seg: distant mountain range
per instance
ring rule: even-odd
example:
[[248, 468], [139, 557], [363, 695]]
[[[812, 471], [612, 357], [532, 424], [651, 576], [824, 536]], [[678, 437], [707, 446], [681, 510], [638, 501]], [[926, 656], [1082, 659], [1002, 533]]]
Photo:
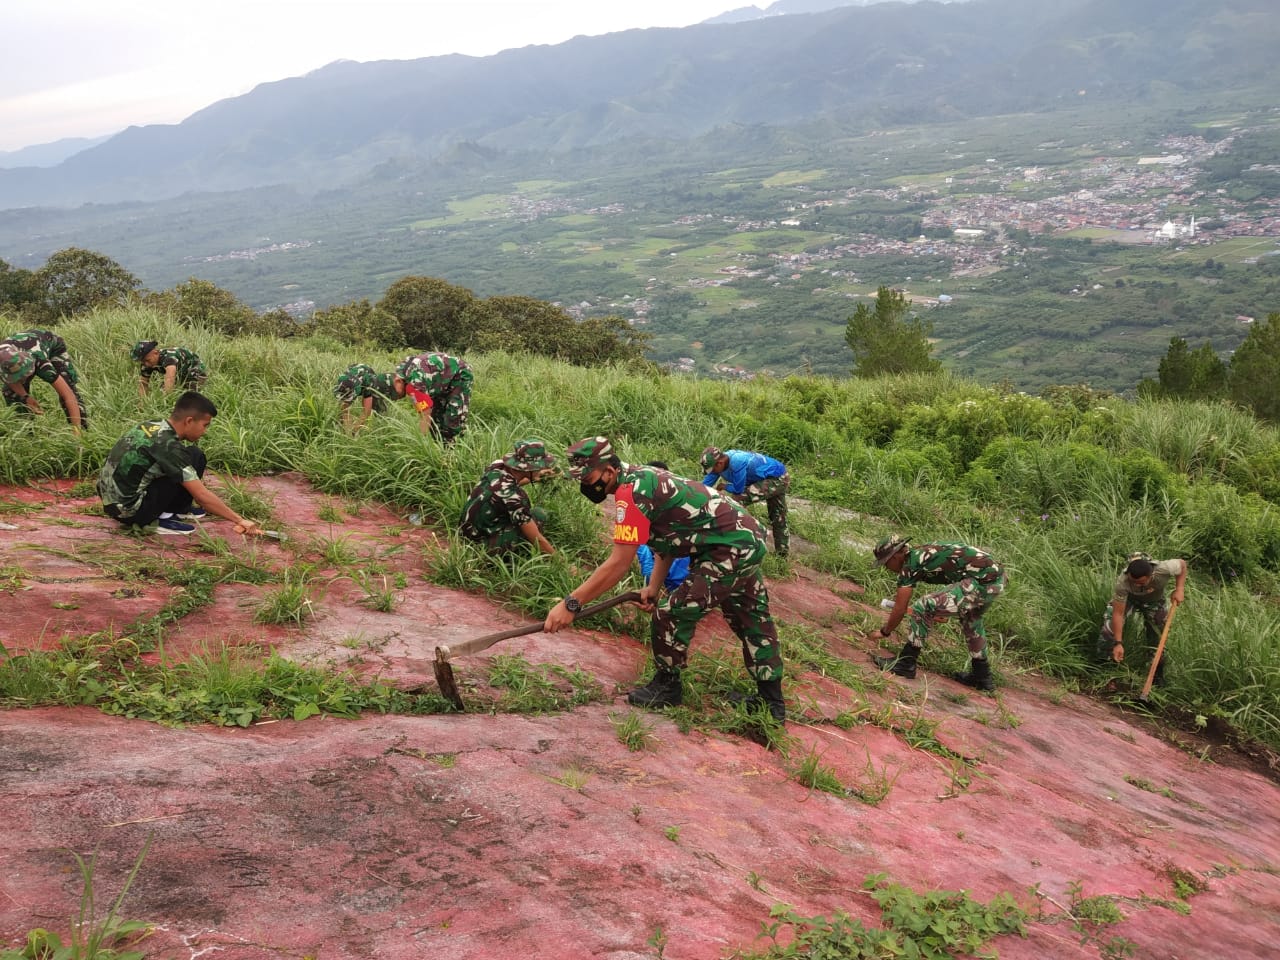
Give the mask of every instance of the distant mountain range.
[[215, 103], [176, 125], [132, 127], [51, 167], [0, 168], [0, 208], [159, 199], [192, 191], [220, 191], [283, 184], [309, 191], [351, 182], [385, 161], [439, 157], [466, 143], [488, 151], [562, 151], [634, 138], [692, 139], [728, 125], [783, 126], [821, 118], [863, 128], [1026, 111], [1046, 111], [1082, 100], [1126, 103], [1220, 90], [1279, 86], [1280, 19], [1273, 0], [982, 0], [859, 5], [802, 14], [797, 11], [836, 5], [818, 0], [783, 0], [740, 22], [708, 23], [681, 29], [636, 30], [508, 51], [484, 58], [455, 55], [408, 61], [336, 62], [305, 76], [261, 85], [243, 96]]
[[53, 167], [75, 154], [91, 148], [109, 139], [109, 135], [92, 138], [66, 138], [43, 144], [34, 145], [11, 151], [0, 151], [0, 169], [24, 167]]

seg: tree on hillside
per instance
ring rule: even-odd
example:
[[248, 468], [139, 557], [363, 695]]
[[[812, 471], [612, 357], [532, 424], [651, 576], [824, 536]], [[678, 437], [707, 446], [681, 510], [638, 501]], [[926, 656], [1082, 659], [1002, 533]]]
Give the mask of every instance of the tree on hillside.
[[585, 366], [643, 359], [649, 338], [646, 334], [636, 333], [622, 317], [590, 318], [579, 322], [555, 304], [525, 296], [497, 296], [473, 302], [462, 315], [463, 324], [471, 333], [469, 346], [483, 350], [525, 351]]
[[357, 302], [333, 305], [326, 309], [316, 311], [303, 327], [302, 333], [327, 335], [347, 345], [367, 345], [390, 350], [395, 350], [405, 346], [401, 326], [396, 317], [372, 305], [367, 298]]
[[925, 373], [938, 372], [941, 368], [940, 362], [932, 357], [929, 339], [933, 331], [933, 324], [909, 312], [910, 303], [902, 292], [881, 285], [877, 292], [874, 308], [861, 303], [847, 322], [846, 340], [855, 357], [854, 376], [870, 378], [886, 374]]
[[1256, 416], [1280, 424], [1280, 313], [1271, 313], [1265, 322], [1253, 324], [1245, 340], [1233, 355], [1228, 372], [1230, 398], [1239, 405], [1252, 409]]
[[1158, 379], [1154, 390], [1141, 390], [1166, 398], [1201, 400], [1221, 399], [1227, 393], [1227, 366], [1217, 355], [1208, 341], [1196, 350], [1190, 350], [1186, 340], [1180, 337], [1172, 337], [1166, 355], [1160, 362], [1158, 368]]
[[405, 343], [414, 348], [424, 350], [461, 350], [467, 345], [470, 334], [462, 320], [462, 315], [475, 299], [471, 291], [437, 278], [417, 276], [408, 276], [395, 281], [375, 307], [393, 316], [399, 321]]
[[139, 280], [112, 259], [96, 252], [72, 247], [55, 252], [35, 274], [36, 282], [49, 319], [82, 313], [101, 305], [123, 303], [140, 284]]
[[183, 323], [201, 325], [231, 336], [242, 334], [260, 332], [255, 311], [232, 293], [211, 282], [193, 277], [168, 291], [148, 296], [145, 300], [148, 304], [171, 313]]
[[5, 261], [0, 260], [0, 309], [9, 308], [21, 311], [40, 302], [41, 296], [35, 272], [21, 268], [14, 268]]

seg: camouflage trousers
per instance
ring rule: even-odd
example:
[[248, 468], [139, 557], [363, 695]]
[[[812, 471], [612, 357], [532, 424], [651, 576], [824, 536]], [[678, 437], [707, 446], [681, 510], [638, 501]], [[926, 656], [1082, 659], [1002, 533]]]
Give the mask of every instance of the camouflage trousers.
[[[78, 390], [79, 376], [74, 364], [64, 354], [49, 358], [49, 363], [69, 387], [77, 403], [82, 425], [87, 426], [87, 411], [82, 397]], [[25, 399], [21, 397], [6, 383], [2, 392], [4, 400], [7, 405], [18, 407], [20, 411], [30, 411]], [[23, 389], [30, 395], [34, 376], [30, 376], [22, 381]], [[61, 395], [57, 395], [69, 423], [71, 418], [66, 402], [62, 399]]]
[[1004, 589], [1006, 579], [1003, 573], [998, 581], [984, 584], [969, 576], [953, 584], [949, 584], [914, 601], [909, 609], [910, 623], [908, 642], [916, 646], [922, 646], [930, 628], [943, 620], [957, 616], [961, 632], [966, 640], [970, 654], [981, 654], [986, 648], [987, 640], [982, 619], [987, 607]]
[[762, 547], [748, 552], [721, 546], [693, 558], [688, 576], [680, 586], [659, 603], [651, 622], [651, 639], [655, 661], [660, 668], [679, 671], [687, 664], [688, 649], [699, 622], [710, 609], [718, 606], [731, 629], [742, 643], [744, 663], [749, 674], [756, 680], [778, 680], [784, 675], [776, 627], [771, 616], [768, 596], [760, 568], [764, 552]]
[[[464, 535], [476, 542], [483, 544], [488, 551], [500, 556], [521, 551], [527, 551], [531, 545], [517, 526], [506, 526], [487, 535], [475, 535], [463, 529]], [[532, 507], [531, 515], [539, 530], [543, 531], [549, 515], [542, 507]]]
[[[1162, 594], [1155, 603], [1144, 604], [1131, 600], [1126, 603], [1126, 621], [1135, 615], [1140, 617], [1144, 623], [1146, 644], [1153, 654], [1170, 612], [1166, 599]], [[1097, 644], [1097, 654], [1100, 660], [1111, 661], [1115, 638], [1112, 626], [1114, 611], [1114, 601], [1108, 601]], [[1162, 655], [1162, 664], [1166, 657]]]
[[443, 441], [448, 442], [464, 432], [468, 414], [472, 380], [457, 378], [447, 384], [446, 389], [439, 395], [432, 395], [433, 404], [431, 415], [433, 425]]
[[746, 487], [739, 500], [744, 505], [749, 505], [763, 501], [766, 503], [773, 539], [775, 555], [787, 556], [789, 549], [789, 542], [787, 524], [787, 503], [786, 498], [790, 484], [789, 473], [776, 477], [766, 478]]

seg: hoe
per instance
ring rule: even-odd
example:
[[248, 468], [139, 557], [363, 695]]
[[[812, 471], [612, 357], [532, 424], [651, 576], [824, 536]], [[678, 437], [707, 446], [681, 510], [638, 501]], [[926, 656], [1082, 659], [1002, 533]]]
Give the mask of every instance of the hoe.
[[[452, 646], [439, 646], [435, 648], [434, 674], [441, 692], [459, 712], [466, 710], [456, 685], [450, 659], [480, 652], [503, 640], [540, 632], [544, 629], [542, 622], [525, 626], [465, 640]], [[584, 607], [575, 617], [575, 622], [627, 602], [638, 602], [641, 596], [632, 590]]]

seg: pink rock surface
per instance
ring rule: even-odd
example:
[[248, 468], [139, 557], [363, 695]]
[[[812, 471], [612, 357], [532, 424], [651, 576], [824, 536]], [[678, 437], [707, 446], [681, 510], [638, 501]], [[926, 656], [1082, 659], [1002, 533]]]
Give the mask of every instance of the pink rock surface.
[[[1224, 750], [1179, 749], [1138, 718], [1011, 668], [996, 702], [929, 673], [864, 696], [807, 672], [788, 680], [790, 708], [813, 722], [790, 724], [791, 760], [738, 737], [680, 732], [662, 715], [644, 714], [656, 737], [649, 749], [632, 753], [618, 740], [610, 717], [632, 711], [622, 697], [551, 717], [477, 713], [271, 722], [247, 729], [171, 728], [106, 716], [90, 708], [0, 711], [0, 945], [16, 944], [33, 926], [65, 931], [79, 904], [80, 882], [70, 851], [97, 855], [98, 897], [114, 896], [149, 834], [153, 844], [122, 910], [126, 917], [155, 923], [147, 956], [244, 960], [267, 957], [370, 958], [655, 957], [660, 931], [666, 958], [722, 958], [767, 945], [756, 937], [773, 903], [789, 903], [805, 916], [843, 911], [878, 924], [879, 908], [860, 888], [867, 874], [881, 873], [916, 890], [965, 889], [984, 900], [1006, 890], [1033, 907], [1032, 885], [1064, 907], [1077, 881], [1085, 896], [1114, 895], [1125, 920], [1098, 933], [1131, 941], [1137, 958], [1274, 958], [1280, 901], [1280, 789]], [[431, 586], [422, 579], [423, 545], [434, 536], [381, 507], [362, 506], [356, 516], [291, 476], [253, 480], [254, 491], [273, 497], [293, 540], [285, 546], [248, 542], [211, 523], [238, 553], [279, 564], [317, 553], [336, 531], [316, 516], [326, 503], [344, 510], [339, 536], [409, 578], [393, 613], [368, 611], [352, 581], [334, 578], [316, 598], [316, 615], [298, 628], [264, 627], [251, 622], [260, 587], [228, 585], [165, 640], [170, 658], [219, 642], [267, 647], [304, 661], [354, 666], [406, 684], [431, 682], [430, 660], [435, 644], [519, 625], [524, 618], [481, 597]], [[20, 569], [0, 631], [11, 653], [98, 631], [119, 631], [169, 598], [172, 588], [119, 577], [80, 557], [147, 552], [168, 559], [202, 556], [191, 538], [122, 538], [110, 521], [73, 512], [93, 502], [66, 499], [69, 484], [43, 484], [39, 490], [0, 490], [0, 503], [22, 499], [43, 509], [3, 516], [20, 527], [0, 538], [0, 570]], [[509, 641], [454, 665], [460, 682], [484, 685], [488, 660], [503, 652], [583, 668], [610, 689], [628, 687], [645, 664], [646, 649], [628, 637], [582, 629]], [[869, 648], [838, 615], [858, 609], [851, 587], [798, 568], [796, 578], [769, 584], [776, 617], [827, 636], [830, 649], [863, 664]], [[1003, 937], [991, 943], [1004, 958], [1098, 957], [1053, 903], [1044, 901], [1047, 922], [1031, 923], [1027, 938]], [[893, 786], [879, 806], [804, 788], [788, 772], [811, 751], [849, 787], [891, 777]], [[918, 718], [936, 723], [938, 740], [977, 763], [969, 767], [908, 745], [900, 732], [868, 724], [842, 730], [820, 718], [858, 712], [893, 717], [898, 731]], [[1186, 917], [1152, 901], [1173, 898], [1172, 867], [1205, 883]], [[737, 646], [718, 615], [710, 616], [694, 650]]]

